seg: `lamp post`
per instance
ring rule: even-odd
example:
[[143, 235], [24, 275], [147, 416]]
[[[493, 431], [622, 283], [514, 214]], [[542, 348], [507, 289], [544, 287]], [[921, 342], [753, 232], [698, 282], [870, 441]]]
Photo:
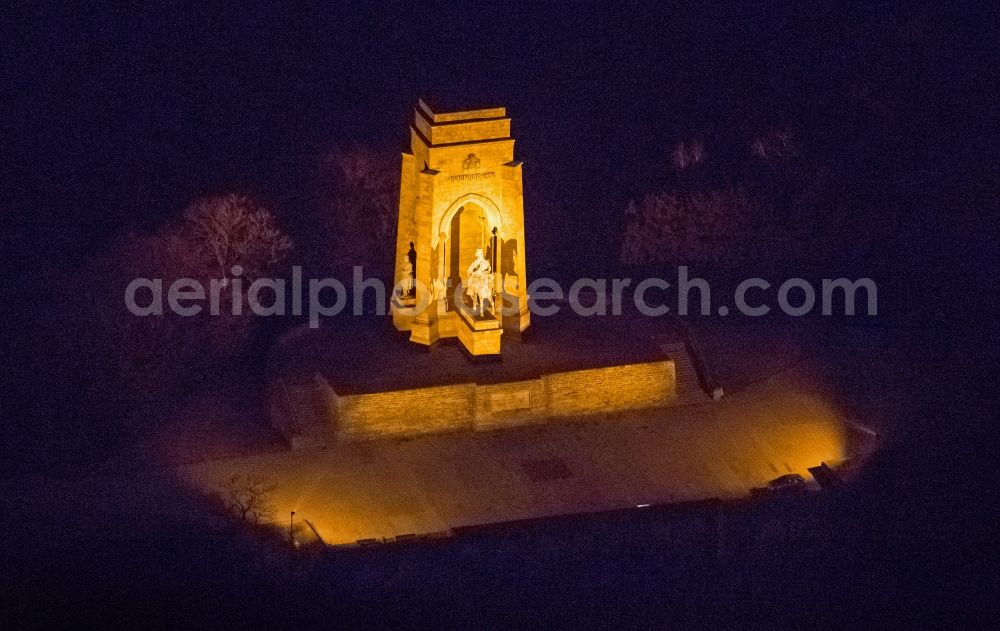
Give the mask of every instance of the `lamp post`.
[[289, 544], [294, 548], [294, 521], [295, 511], [291, 511], [290, 516]]

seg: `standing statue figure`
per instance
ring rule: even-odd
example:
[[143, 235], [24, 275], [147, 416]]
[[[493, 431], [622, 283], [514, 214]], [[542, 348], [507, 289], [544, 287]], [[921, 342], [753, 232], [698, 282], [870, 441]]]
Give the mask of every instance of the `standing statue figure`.
[[415, 294], [415, 283], [413, 271], [413, 267], [409, 260], [405, 260], [402, 265], [400, 287], [400, 292], [403, 298], [407, 298], [414, 294]]
[[466, 295], [472, 298], [476, 312], [482, 315], [486, 300], [493, 304], [493, 277], [491, 265], [484, 257], [482, 248], [475, 251], [475, 259], [467, 269], [467, 275], [465, 291]]

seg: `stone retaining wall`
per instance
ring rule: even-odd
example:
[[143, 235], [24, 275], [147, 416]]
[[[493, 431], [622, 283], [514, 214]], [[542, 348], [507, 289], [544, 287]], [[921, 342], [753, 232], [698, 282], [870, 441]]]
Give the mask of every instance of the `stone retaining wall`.
[[479, 384], [471, 383], [364, 394], [336, 395], [334, 385], [326, 389], [329, 403], [334, 413], [336, 431], [342, 440], [364, 440], [461, 430], [484, 430], [544, 422], [548, 419], [564, 417], [584, 417], [588, 415], [668, 405], [676, 396], [676, 374], [673, 360], [659, 361], [548, 374], [536, 379], [496, 384]]

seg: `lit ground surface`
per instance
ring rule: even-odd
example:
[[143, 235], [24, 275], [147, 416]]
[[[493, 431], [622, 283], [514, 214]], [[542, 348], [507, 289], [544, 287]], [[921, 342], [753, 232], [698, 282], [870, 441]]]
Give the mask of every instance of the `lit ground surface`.
[[772, 377], [718, 403], [642, 412], [585, 421], [571, 421], [481, 433], [454, 433], [410, 439], [348, 444], [321, 451], [272, 453], [191, 465], [177, 470], [189, 483], [206, 490], [217, 490], [219, 482], [236, 473], [266, 477], [276, 484], [275, 513], [310, 521], [327, 544], [350, 544], [366, 538], [390, 539], [401, 535], [443, 533], [457, 527], [700, 499], [745, 497], [749, 490], [785, 473], [796, 472], [811, 480], [806, 468], [860, 454], [859, 434], [843, 423], [818, 390], [786, 373]]

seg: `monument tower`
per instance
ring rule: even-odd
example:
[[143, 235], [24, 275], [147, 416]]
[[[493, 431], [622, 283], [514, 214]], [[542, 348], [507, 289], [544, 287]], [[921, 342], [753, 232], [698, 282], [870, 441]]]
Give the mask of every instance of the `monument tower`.
[[530, 326], [526, 277], [521, 162], [514, 160], [509, 118], [504, 107], [448, 112], [436, 111], [423, 100], [418, 101], [410, 131], [411, 149], [402, 158], [394, 291], [391, 308], [395, 328], [410, 332], [410, 341], [429, 346], [443, 338], [456, 337], [471, 355], [499, 355], [501, 334], [518, 336]]

